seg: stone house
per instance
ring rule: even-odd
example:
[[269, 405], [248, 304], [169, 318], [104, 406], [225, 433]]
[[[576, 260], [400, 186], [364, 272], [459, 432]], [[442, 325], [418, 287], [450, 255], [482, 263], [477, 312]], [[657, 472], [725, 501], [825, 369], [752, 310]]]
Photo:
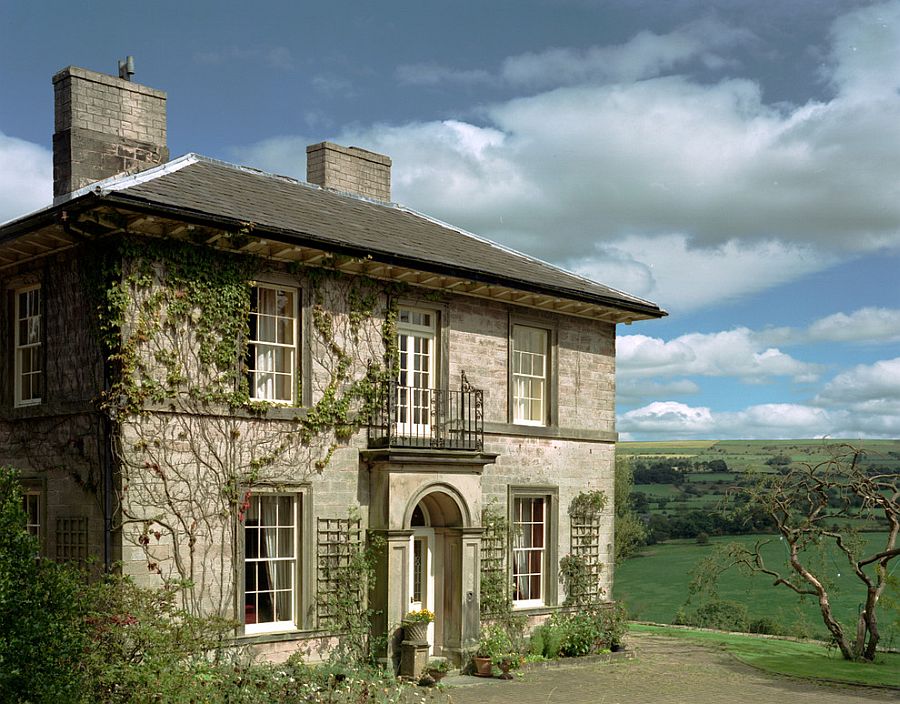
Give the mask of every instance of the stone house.
[[[5, 293], [0, 341], [0, 462], [22, 470], [30, 526], [48, 556], [120, 570], [146, 585], [179, 579], [188, 609], [225, 615], [239, 622], [235, 639], [277, 659], [310, 642], [326, 643], [338, 624], [343, 571], [367, 536], [380, 544], [370, 605], [376, 610], [375, 631], [392, 636], [406, 611], [427, 607], [437, 614], [428, 636], [432, 653], [455, 658], [478, 638], [482, 579], [501, 585], [517, 609], [537, 619], [559, 608], [565, 597], [558, 578], [561, 557], [579, 553], [590, 568], [595, 592], [608, 594], [612, 583], [615, 356], [615, 325], [666, 315], [654, 305], [485, 240], [391, 202], [389, 157], [325, 142], [308, 147], [308, 184], [191, 154], [169, 161], [164, 93], [130, 81], [70, 66], [55, 75], [54, 204], [0, 226], [0, 285]], [[574, 497], [594, 490], [606, 493], [606, 508], [582, 521], [569, 514]], [[485, 517], [492, 510], [509, 528], [487, 533]]]

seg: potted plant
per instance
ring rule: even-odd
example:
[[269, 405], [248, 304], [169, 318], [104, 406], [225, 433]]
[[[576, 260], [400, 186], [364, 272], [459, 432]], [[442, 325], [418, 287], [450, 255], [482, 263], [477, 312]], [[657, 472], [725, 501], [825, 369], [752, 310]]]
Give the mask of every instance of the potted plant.
[[622, 649], [622, 640], [628, 631], [627, 614], [625, 607], [617, 603], [603, 612], [603, 623], [604, 639], [609, 646], [611, 651], [616, 652]]
[[493, 676], [493, 666], [498, 659], [509, 654], [513, 649], [512, 641], [504, 629], [498, 625], [491, 625], [483, 628], [473, 659], [476, 676], [489, 677]]
[[433, 659], [429, 661], [426, 669], [431, 678], [437, 683], [446, 676], [449, 670], [449, 663], [447, 659], [443, 658], [439, 659]]
[[404, 630], [404, 640], [412, 642], [427, 642], [427, 633], [428, 625], [433, 621], [435, 617], [433, 612], [427, 609], [419, 609], [421, 610], [411, 611], [406, 614], [402, 623]]
[[494, 663], [498, 666], [501, 671], [500, 679], [509, 680], [514, 678], [510, 673], [510, 670], [518, 668], [521, 664], [521, 659], [519, 655], [511, 653], [507, 653], [494, 658]]

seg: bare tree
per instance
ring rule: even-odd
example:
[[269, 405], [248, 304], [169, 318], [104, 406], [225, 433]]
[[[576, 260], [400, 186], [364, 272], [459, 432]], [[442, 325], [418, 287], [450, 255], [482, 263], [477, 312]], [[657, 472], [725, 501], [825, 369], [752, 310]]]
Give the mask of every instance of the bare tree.
[[[734, 497], [747, 509], [759, 509], [770, 517], [780, 538], [787, 546], [787, 565], [772, 566], [765, 562], [761, 549], [774, 538], [758, 540], [752, 548], [736, 543], [727, 546], [725, 559], [718, 562], [718, 573], [736, 565], [772, 577], [773, 584], [816, 599], [824, 622], [845, 660], [873, 660], [879, 640], [877, 607], [887, 584], [889, 562], [900, 554], [896, 541], [900, 530], [900, 491], [897, 472], [878, 473], [867, 471], [862, 450], [842, 444], [828, 447], [830, 455], [825, 461], [793, 464], [781, 473], [766, 475], [752, 486], [738, 489]], [[834, 614], [830, 594], [834, 586], [816, 561], [817, 550], [831, 547], [843, 556], [865, 593], [863, 605], [854, 628], [841, 623]], [[878, 546], [869, 546], [853, 528], [861, 519], [887, 531], [887, 539]]]

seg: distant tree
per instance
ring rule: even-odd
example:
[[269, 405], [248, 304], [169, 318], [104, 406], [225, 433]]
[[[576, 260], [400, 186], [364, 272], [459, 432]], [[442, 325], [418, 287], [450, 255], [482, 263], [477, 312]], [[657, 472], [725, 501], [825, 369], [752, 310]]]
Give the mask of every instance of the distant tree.
[[769, 466], [776, 467], [783, 467], [787, 466], [791, 464], [791, 458], [783, 454], [779, 454], [774, 456], [773, 456], [766, 460], [765, 464]]
[[[630, 499], [633, 485], [633, 474], [630, 460], [626, 457], [617, 456], [615, 462], [614, 508], [615, 512], [615, 562], [619, 563], [636, 552], [639, 548], [646, 544], [647, 536], [647, 530], [637, 514]], [[645, 495], [641, 494], [647, 504]]]
[[[874, 474], [861, 468], [862, 451], [847, 444], [830, 447], [831, 457], [818, 463], [795, 463], [786, 473], [763, 475], [755, 484], [738, 489], [746, 499], [738, 511], [761, 510], [771, 518], [780, 537], [787, 546], [787, 564], [772, 566], [763, 561], [762, 547], [773, 539], [760, 539], [751, 547], [734, 543], [724, 547], [721, 553], [705, 562], [695, 581], [714, 583], [723, 571], [736, 566], [773, 577], [773, 584], [816, 599], [824, 622], [845, 660], [874, 660], [879, 638], [877, 607], [888, 583], [890, 562], [900, 554], [897, 544], [900, 530], [900, 474], [894, 472]], [[863, 604], [855, 625], [842, 624], [834, 615], [829, 594], [835, 588], [825, 570], [817, 565], [817, 554], [830, 546], [843, 556], [864, 593]], [[835, 518], [857, 523], [864, 521], [888, 533], [880, 546], [866, 549], [866, 542], [849, 526], [836, 531]]]
[[631, 509], [637, 514], [648, 512], [650, 502], [646, 493], [632, 490], [629, 495], [628, 500]]
[[706, 463], [707, 469], [711, 472], [728, 472], [729, 470], [728, 466], [725, 460], [720, 459], [716, 459], [710, 461]]

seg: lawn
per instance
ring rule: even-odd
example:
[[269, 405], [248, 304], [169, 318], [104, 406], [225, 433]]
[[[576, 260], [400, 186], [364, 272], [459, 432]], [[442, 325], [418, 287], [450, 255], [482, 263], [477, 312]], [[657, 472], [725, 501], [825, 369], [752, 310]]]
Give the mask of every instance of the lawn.
[[[648, 547], [638, 556], [626, 561], [616, 569], [614, 597], [627, 605], [631, 618], [659, 623], [672, 623], [677, 611], [687, 601], [691, 571], [700, 560], [711, 552], [715, 544], [734, 540], [751, 544], [756, 536], [728, 536], [712, 539], [709, 545], [698, 545], [693, 541], [673, 541]], [[739, 602], [746, 605], [751, 619], [767, 617], [788, 625], [806, 626], [812, 635], [826, 636], [818, 606], [809, 598], [802, 600], [787, 588], [771, 586], [771, 580], [761, 575], [747, 576], [733, 570], [721, 576], [719, 594], [722, 599]], [[828, 555], [826, 559], [830, 574], [840, 587], [831, 594], [836, 615], [845, 623], [855, 622], [861, 598], [858, 579], [847, 574], [845, 563], [838, 563], [836, 556]], [[887, 647], [900, 647], [900, 629], [892, 625], [889, 613], [881, 609], [881, 644]], [[768, 563], [772, 564], [785, 553], [785, 546], [776, 539], [764, 551]], [[881, 537], [885, 534], [872, 534], [872, 538]]]
[[695, 462], [709, 461], [715, 459], [724, 460], [732, 471], [742, 472], [753, 471], [772, 471], [765, 462], [774, 456], [785, 455], [798, 462], [808, 461], [815, 462], [825, 459], [828, 455], [828, 446], [848, 442], [867, 451], [865, 462], [885, 471], [896, 471], [900, 463], [900, 440], [857, 440], [851, 441], [814, 439], [816, 440], [777, 440], [681, 441], [649, 442], [622, 442], [617, 445], [617, 454], [651, 462], [655, 458], [685, 458]]
[[724, 648], [740, 661], [768, 672], [784, 675], [851, 684], [900, 688], [900, 653], [880, 654], [874, 663], [858, 663], [845, 661], [836, 650], [827, 648], [821, 643], [803, 642], [667, 627], [631, 624], [631, 630], [687, 639]]

